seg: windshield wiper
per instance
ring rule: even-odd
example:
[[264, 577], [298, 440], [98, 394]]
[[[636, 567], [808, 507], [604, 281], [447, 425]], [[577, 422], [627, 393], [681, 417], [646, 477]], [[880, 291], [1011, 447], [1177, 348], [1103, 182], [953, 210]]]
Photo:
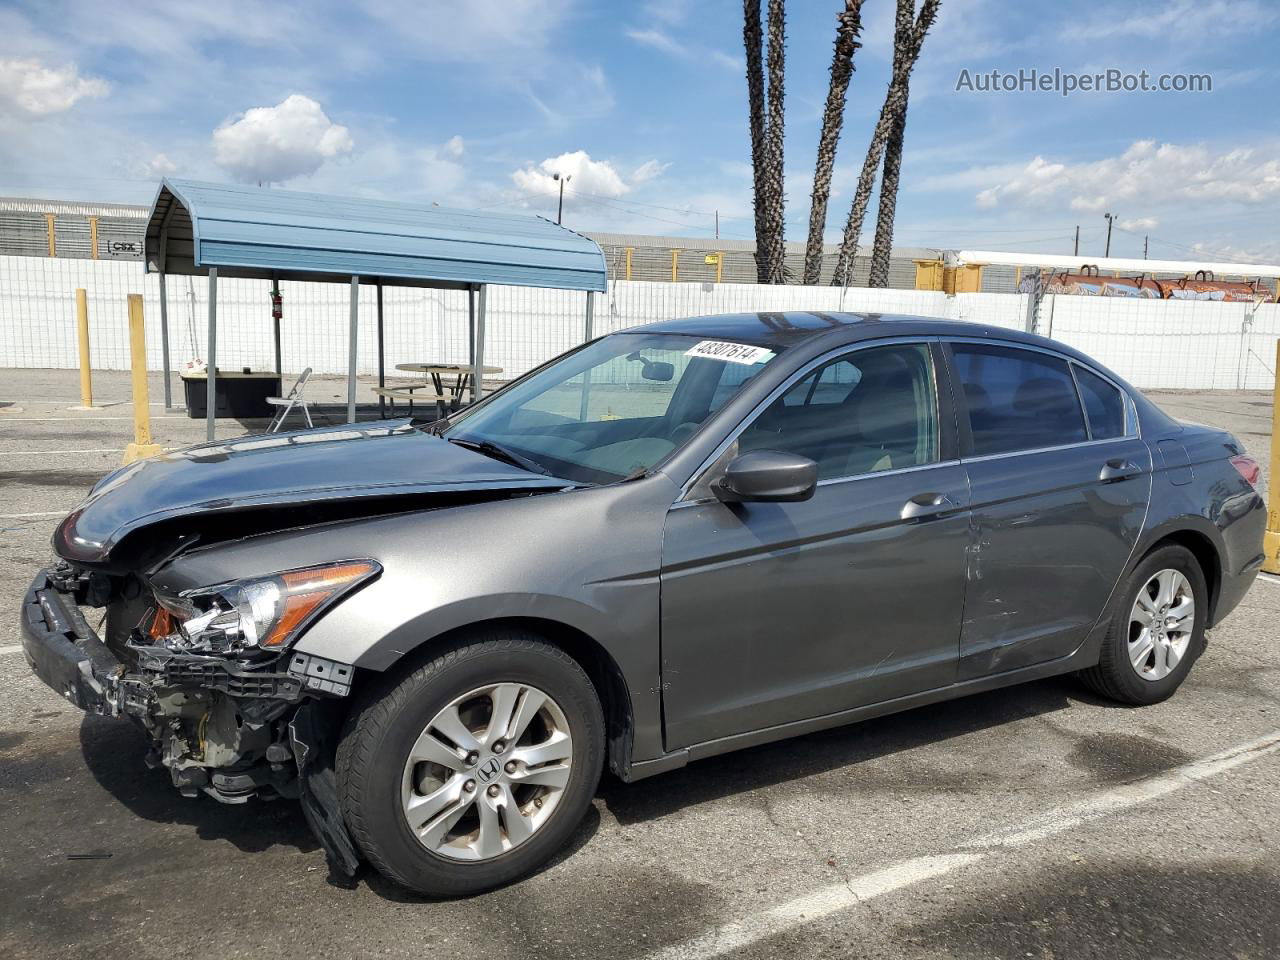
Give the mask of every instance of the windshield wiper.
[[545, 476], [554, 476], [551, 472], [535, 461], [518, 453], [487, 440], [479, 441], [450, 436], [445, 439], [462, 447], [473, 450], [491, 457]]

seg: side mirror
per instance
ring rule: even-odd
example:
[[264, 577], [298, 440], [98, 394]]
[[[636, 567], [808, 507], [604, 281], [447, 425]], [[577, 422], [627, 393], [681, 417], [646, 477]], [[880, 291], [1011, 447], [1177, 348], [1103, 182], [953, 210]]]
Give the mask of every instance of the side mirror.
[[770, 450], [757, 450], [740, 455], [729, 463], [722, 478], [711, 486], [715, 495], [721, 502], [792, 502], [808, 500], [814, 495], [817, 482], [817, 464], [811, 459], [792, 453]]

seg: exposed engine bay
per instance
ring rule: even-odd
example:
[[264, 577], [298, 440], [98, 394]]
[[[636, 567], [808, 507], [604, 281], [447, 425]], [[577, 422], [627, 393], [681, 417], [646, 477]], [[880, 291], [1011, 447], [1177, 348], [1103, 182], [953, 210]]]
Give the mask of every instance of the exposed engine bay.
[[[175, 787], [185, 796], [207, 795], [223, 803], [241, 804], [253, 797], [299, 799], [334, 868], [350, 875], [359, 861], [341, 823], [332, 786], [332, 735], [341, 711], [332, 708], [352, 691], [353, 666], [289, 650], [285, 642], [330, 600], [378, 572], [372, 561], [328, 566], [214, 588], [189, 596], [161, 597], [141, 588], [139, 580], [79, 569], [62, 560], [36, 578], [23, 606], [28, 633], [44, 633], [41, 644], [25, 644], [28, 661], [45, 682], [90, 714], [128, 717], [145, 730], [154, 743], [146, 758], [149, 766], [166, 768]], [[105, 640], [91, 627], [82, 608], [107, 609]]]

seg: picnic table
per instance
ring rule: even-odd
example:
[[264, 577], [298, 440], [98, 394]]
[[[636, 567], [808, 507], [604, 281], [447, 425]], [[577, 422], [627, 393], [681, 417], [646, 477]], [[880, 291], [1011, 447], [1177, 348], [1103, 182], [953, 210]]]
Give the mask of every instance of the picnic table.
[[[439, 417], [445, 416], [445, 408], [456, 410], [460, 406], [464, 393], [469, 389], [474, 368], [467, 364], [435, 363], [404, 363], [395, 365], [395, 369], [406, 372], [424, 374], [427, 379], [421, 384], [376, 388], [375, 392], [391, 401], [393, 415], [395, 399], [408, 400], [412, 416], [414, 402], [435, 402]], [[482, 368], [482, 375], [498, 374], [504, 372], [502, 367], [486, 366]], [[417, 394], [413, 391], [433, 387], [435, 392], [429, 394]]]

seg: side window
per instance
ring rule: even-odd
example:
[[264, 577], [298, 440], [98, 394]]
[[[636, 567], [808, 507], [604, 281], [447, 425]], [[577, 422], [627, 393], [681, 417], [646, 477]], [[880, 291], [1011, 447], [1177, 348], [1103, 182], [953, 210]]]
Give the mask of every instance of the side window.
[[1125, 436], [1125, 404], [1120, 390], [1105, 380], [1083, 367], [1077, 365], [1073, 367], [1086, 411], [1092, 439], [1109, 439]]
[[1087, 439], [1084, 419], [1074, 381], [1066, 361], [1045, 354], [1014, 348], [958, 343], [951, 345], [959, 380], [964, 392], [975, 455], [988, 455], [1081, 442]]
[[739, 452], [768, 448], [798, 453], [817, 462], [821, 480], [933, 463], [938, 459], [937, 409], [931, 356], [927, 346], [914, 344], [879, 347], [857, 351], [827, 364], [799, 381], [757, 416], [739, 437]]

